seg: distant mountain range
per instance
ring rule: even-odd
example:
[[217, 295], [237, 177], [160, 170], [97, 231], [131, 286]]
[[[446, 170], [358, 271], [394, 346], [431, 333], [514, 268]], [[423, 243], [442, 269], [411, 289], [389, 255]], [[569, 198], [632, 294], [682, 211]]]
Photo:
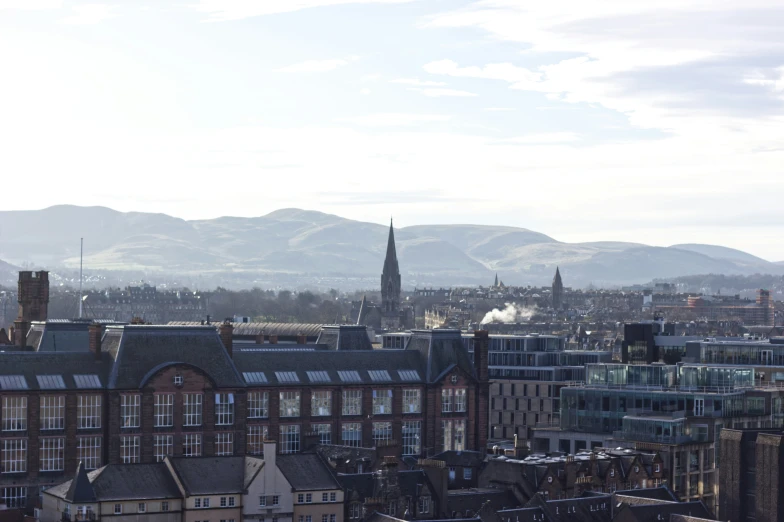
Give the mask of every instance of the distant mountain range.
[[[87, 271], [125, 270], [177, 274], [211, 274], [218, 281], [224, 273], [249, 280], [274, 280], [278, 278], [377, 278], [381, 271], [388, 230], [386, 226], [350, 220], [333, 215], [298, 209], [283, 209], [255, 218], [222, 217], [217, 219], [188, 221], [163, 214], [123, 213], [102, 207], [63, 206], [34, 211], [0, 211], [0, 258], [14, 265], [29, 264], [50, 269], [79, 269], [79, 237], [85, 237], [85, 266]], [[396, 229], [397, 250], [405, 286], [432, 284], [448, 285], [490, 283], [496, 272], [508, 284], [548, 284], [558, 264], [567, 286], [620, 285], [695, 274], [784, 274], [784, 264], [770, 262], [738, 250], [714, 245], [684, 244], [662, 247], [620, 242], [563, 243], [542, 233], [515, 227], [466, 225], [421, 225]]]

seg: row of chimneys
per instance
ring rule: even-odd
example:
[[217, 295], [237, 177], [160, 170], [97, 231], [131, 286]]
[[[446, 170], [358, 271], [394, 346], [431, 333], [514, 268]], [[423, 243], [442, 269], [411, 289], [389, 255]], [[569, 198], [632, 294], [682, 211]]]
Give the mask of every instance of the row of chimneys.
[[[226, 319], [219, 327], [219, 335], [222, 343], [230, 357], [233, 356], [233, 333], [234, 327], [230, 319]], [[297, 344], [302, 345], [307, 344], [307, 337], [303, 334], [299, 334], [297, 337]], [[265, 337], [263, 332], [260, 332], [255, 339], [256, 344], [264, 344]], [[268, 335], [269, 344], [278, 344], [278, 335], [272, 334]]]

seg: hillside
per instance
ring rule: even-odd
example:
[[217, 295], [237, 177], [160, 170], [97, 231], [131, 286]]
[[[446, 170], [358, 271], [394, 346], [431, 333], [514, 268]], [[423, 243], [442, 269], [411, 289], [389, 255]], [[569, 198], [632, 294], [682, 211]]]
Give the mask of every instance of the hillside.
[[[355, 221], [315, 211], [285, 208], [254, 218], [225, 217], [209, 220], [188, 221], [163, 214], [124, 213], [103, 207], [58, 206], [36, 211], [0, 211], [0, 258], [17, 265], [25, 263], [54, 270], [79, 268], [79, 237], [85, 237], [85, 267], [91, 271], [140, 271], [195, 276], [209, 275], [220, 281], [224, 276], [235, 281], [290, 281], [292, 277], [374, 280], [380, 275], [388, 230], [388, 226]], [[507, 284], [542, 284], [550, 281], [556, 265], [560, 266], [567, 286], [630, 284], [664, 278], [709, 273], [735, 275], [759, 273], [784, 274], [784, 266], [729, 248], [711, 245], [689, 244], [660, 247], [618, 242], [565, 243], [541, 233], [516, 227], [464, 225], [420, 225], [396, 229], [397, 248], [405, 286], [428, 284], [474, 284], [491, 282], [496, 271]]]

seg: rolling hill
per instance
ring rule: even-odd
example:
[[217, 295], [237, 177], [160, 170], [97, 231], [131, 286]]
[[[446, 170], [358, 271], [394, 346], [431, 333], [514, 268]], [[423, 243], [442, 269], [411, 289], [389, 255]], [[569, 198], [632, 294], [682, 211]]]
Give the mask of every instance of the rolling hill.
[[[227, 217], [189, 221], [162, 214], [118, 212], [104, 207], [57, 206], [35, 211], [0, 211], [0, 258], [14, 264], [28, 263], [50, 269], [79, 267], [79, 237], [85, 237], [85, 267], [91, 271], [136, 270], [181, 274], [233, 274], [252, 280], [261, 273], [268, 281], [282, 276], [378, 278], [386, 246], [388, 227], [309, 210], [285, 209], [254, 218]], [[653, 279], [711, 273], [746, 275], [756, 273], [784, 274], [784, 267], [735, 249], [712, 245], [686, 244], [661, 247], [619, 242], [565, 243], [538, 232], [516, 227], [465, 225], [420, 225], [396, 229], [397, 249], [405, 285], [489, 283], [496, 272], [508, 284], [542, 284], [550, 281], [556, 265], [560, 266], [566, 285], [578, 287], [588, 284], [613, 285], [645, 282]]]

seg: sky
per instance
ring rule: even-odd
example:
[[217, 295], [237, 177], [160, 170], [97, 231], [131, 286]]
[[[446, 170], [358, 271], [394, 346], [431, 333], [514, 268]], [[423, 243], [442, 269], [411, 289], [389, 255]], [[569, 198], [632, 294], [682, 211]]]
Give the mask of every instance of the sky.
[[439, 223], [466, 223], [517, 226], [542, 232], [562, 241], [631, 241], [663, 246], [681, 243], [712, 243], [741, 249], [772, 261], [784, 260], [784, 205], [779, 204], [784, 180], [784, 9], [780, 0], [303, 0], [144, 0], [100, 3], [62, 0], [0, 0], [0, 176], [4, 190], [0, 210], [40, 209], [56, 204], [101, 205], [124, 211], [160, 212], [188, 219], [263, 215], [280, 208], [305, 208], [383, 224], [394, 214], [396, 226]]

